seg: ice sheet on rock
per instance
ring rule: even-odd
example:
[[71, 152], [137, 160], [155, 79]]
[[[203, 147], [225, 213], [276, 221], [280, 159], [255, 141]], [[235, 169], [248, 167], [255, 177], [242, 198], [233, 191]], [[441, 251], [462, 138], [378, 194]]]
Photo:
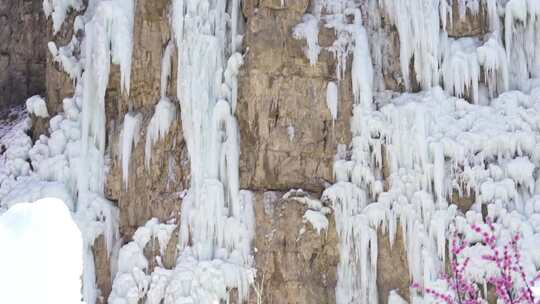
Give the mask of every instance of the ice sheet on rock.
[[338, 89], [335, 82], [329, 82], [327, 86], [326, 101], [327, 108], [328, 108], [334, 121], [337, 119], [338, 113]]
[[[392, 246], [398, 228], [402, 229], [411, 280], [442, 291], [449, 289], [438, 277], [445, 263], [447, 238], [454, 221], [461, 223], [461, 227], [482, 222], [482, 205], [487, 205], [488, 214], [502, 224], [505, 237], [518, 230], [531, 237], [537, 229], [540, 218], [534, 214], [538, 181], [537, 168], [540, 164], [538, 137], [538, 80], [538, 57], [539, 27], [538, 19], [539, 5], [534, 1], [521, 0], [503, 1], [459, 1], [456, 13], [447, 1], [420, 0], [416, 1], [385, 0], [367, 4], [369, 25], [367, 34], [363, 34], [357, 5], [348, 1], [315, 1], [297, 28], [304, 30], [308, 54], [311, 64], [316, 58], [318, 25], [336, 30], [336, 41], [327, 50], [335, 54], [338, 81], [346, 66], [346, 56], [352, 53], [352, 86], [355, 103], [351, 125], [353, 138], [350, 148], [339, 151], [334, 166], [336, 183], [324, 192], [322, 201], [333, 205], [340, 244], [340, 260], [336, 298], [338, 303], [377, 303], [376, 287], [370, 284], [376, 274], [376, 231], [388, 232]], [[373, 75], [372, 60], [378, 70], [382, 65], [382, 49], [377, 26], [381, 26], [380, 14], [397, 28], [400, 44], [400, 63], [406, 89], [423, 88], [419, 94], [372, 94], [373, 88], [385, 88]], [[488, 34], [474, 38], [449, 38], [446, 30], [454, 12], [462, 18], [467, 14], [477, 15], [486, 12]], [[455, 195], [476, 198], [469, 212], [463, 217], [454, 203]], [[533, 250], [527, 250], [527, 275], [535, 271]], [[485, 279], [486, 273], [470, 273], [471, 278]], [[506, 22], [504, 27], [498, 23], [503, 16]], [[450, 95], [467, 98], [474, 104]], [[466, 235], [477, 243], [478, 237]], [[423, 300], [433, 301], [428, 295]], [[507, 91], [517, 88], [523, 91]], [[370, 106], [375, 95], [374, 106]]]
[[367, 33], [362, 24], [362, 16], [361, 11], [358, 9], [354, 11], [354, 17], [352, 38], [354, 42], [352, 66], [351, 70], [353, 96], [356, 104], [361, 104], [366, 109], [371, 109], [373, 96], [373, 68], [368, 40]]
[[[536, 154], [538, 128], [536, 98], [535, 94], [527, 95], [520, 92], [507, 92], [492, 100], [490, 105], [472, 105], [461, 99], [449, 96], [438, 87], [418, 94], [405, 94], [397, 97], [378, 111], [368, 112], [355, 109], [353, 119], [352, 160], [339, 159], [336, 163], [341, 181], [326, 190], [322, 197], [334, 202], [338, 232], [344, 224], [342, 202], [352, 202], [347, 212], [362, 220], [356, 226], [364, 225], [365, 232], [379, 227], [390, 233], [391, 243], [396, 230], [397, 219], [401, 223], [411, 276], [413, 280], [427, 285], [436, 283], [444, 261], [449, 228], [458, 213], [455, 205], [446, 205], [452, 191], [457, 191], [461, 195], [477, 194], [478, 202], [498, 207], [499, 213], [490, 212], [490, 216], [497, 217], [506, 227], [506, 236], [520, 227], [524, 232], [532, 230], [524, 219], [530, 217], [531, 203], [526, 203], [534, 191], [533, 172], [539, 163]], [[388, 166], [388, 190], [373, 196], [377, 203], [352, 199], [359, 188], [375, 184], [373, 178], [383, 169], [376, 153], [382, 143], [385, 147]], [[467, 212], [468, 224], [482, 222], [482, 216], [479, 210]], [[365, 274], [360, 266], [360, 290], [369, 290], [369, 285], [362, 278], [370, 278], [371, 274]], [[338, 286], [338, 295], [355, 296], [339, 287], [352, 279], [347, 275]], [[469, 277], [484, 281], [489, 273], [471, 271]], [[372, 248], [368, 246], [356, 246], [362, 256], [369, 256]], [[351, 237], [351, 241], [358, 241], [369, 237], [369, 231], [357, 238]], [[533, 274], [536, 266], [530, 266], [528, 272]], [[362, 121], [355, 125], [355, 120], [361, 117]], [[363, 296], [370, 292], [366, 291], [356, 296]]]
[[174, 49], [175, 45], [172, 41], [169, 41], [163, 53], [161, 65], [160, 91], [161, 98], [167, 97], [166, 96], [167, 91], [169, 80], [170, 82], [172, 67], [172, 53]]

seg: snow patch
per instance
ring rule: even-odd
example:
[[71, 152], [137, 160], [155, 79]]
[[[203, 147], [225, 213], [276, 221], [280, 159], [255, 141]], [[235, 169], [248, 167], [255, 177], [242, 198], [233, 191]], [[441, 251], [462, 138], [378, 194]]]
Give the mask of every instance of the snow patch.
[[0, 285], [3, 289], [0, 293], [0, 303], [57, 303], [68, 304], [81, 303], [81, 276], [83, 269], [83, 243], [81, 233], [74, 222], [68, 209], [63, 202], [57, 199], [43, 199], [31, 204], [27, 203], [17, 204], [0, 216], [0, 243], [3, 247], [0, 251]]

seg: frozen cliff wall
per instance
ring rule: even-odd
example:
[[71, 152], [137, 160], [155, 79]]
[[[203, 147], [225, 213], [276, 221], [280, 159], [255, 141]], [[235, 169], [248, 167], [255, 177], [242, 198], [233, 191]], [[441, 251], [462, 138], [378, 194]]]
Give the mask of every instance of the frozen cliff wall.
[[[437, 283], [438, 271], [444, 266], [450, 222], [465, 234], [469, 223], [480, 223], [487, 214], [496, 217], [503, 237], [520, 226], [530, 248], [540, 232], [538, 225], [538, 109], [537, 69], [538, 8], [533, 0], [494, 1], [434, 0], [290, 0], [202, 1], [161, 0], [45, 0], [43, 9], [47, 12], [47, 56], [45, 101], [49, 117], [34, 117], [33, 141], [24, 134], [24, 120], [1, 143], [9, 147], [1, 160], [0, 212], [25, 198], [56, 195], [66, 199], [85, 236], [85, 298], [90, 302], [105, 303], [179, 301], [209, 304], [222, 300], [255, 303], [387, 303], [389, 297], [421, 300], [422, 295], [408, 289], [412, 280], [427, 285]], [[527, 270], [538, 268], [538, 257], [528, 255]], [[485, 273], [472, 273], [481, 281]]]

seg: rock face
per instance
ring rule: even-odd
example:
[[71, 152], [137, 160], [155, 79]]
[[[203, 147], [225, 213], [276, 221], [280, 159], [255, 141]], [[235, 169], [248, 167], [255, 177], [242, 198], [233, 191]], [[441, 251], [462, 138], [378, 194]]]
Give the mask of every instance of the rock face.
[[486, 34], [489, 30], [488, 25], [488, 20], [487, 9], [484, 2], [480, 1], [479, 9], [479, 13], [473, 13], [468, 6], [465, 10], [460, 12], [458, 1], [452, 1], [452, 16], [448, 18], [448, 23], [447, 30], [449, 37], [457, 37], [455, 38], [478, 36]]
[[379, 231], [378, 236], [378, 247], [379, 249], [377, 263], [377, 286], [379, 297], [379, 303], [385, 304], [388, 303], [388, 296], [390, 291], [396, 290], [401, 297], [405, 299], [409, 299], [409, 288], [411, 284], [410, 279], [407, 258], [402, 230], [397, 228], [396, 237], [392, 246], [390, 244], [390, 240], [387, 234], [384, 234]]
[[8, 0], [0, 0], [0, 47], [0, 105], [3, 109], [7, 106], [23, 103], [25, 99], [33, 95], [45, 93], [46, 43], [46, 35], [45, 18], [42, 10], [41, 1], [27, 0], [12, 1]]
[[[337, 145], [350, 143], [350, 130], [349, 123], [352, 110], [352, 97], [350, 85], [350, 71], [346, 71], [346, 76], [339, 83], [339, 103], [337, 120], [334, 121], [326, 104], [327, 85], [329, 81], [337, 81], [335, 73], [335, 60], [329, 52], [323, 51], [315, 65], [311, 65], [304, 53], [305, 41], [294, 39], [292, 35], [293, 27], [299, 23], [308, 6], [308, 1], [297, 0], [284, 3], [277, 1], [244, 1], [243, 13], [247, 20], [244, 44], [248, 51], [239, 81], [239, 97], [237, 109], [237, 115], [241, 136], [241, 160], [240, 167], [242, 188], [261, 190], [267, 189], [278, 190], [287, 190], [293, 188], [301, 188], [316, 192], [321, 191], [333, 178], [332, 168]], [[329, 43], [335, 39], [332, 31], [321, 31], [319, 41]]]
[[[128, 240], [137, 228], [153, 217], [165, 220], [177, 217], [180, 207], [180, 192], [189, 186], [189, 161], [185, 143], [183, 138], [179, 107], [176, 112], [177, 116], [167, 135], [153, 146], [150, 165], [145, 167], [145, 142], [148, 124], [154, 112], [154, 108], [160, 98], [161, 61], [163, 53], [171, 37], [168, 15], [169, 9], [169, 0], [143, 0], [137, 1], [134, 30], [134, 48], [130, 97], [123, 96], [119, 89], [119, 72], [110, 84], [113, 88], [108, 90], [109, 94], [107, 103], [111, 106], [107, 111], [112, 162], [107, 184], [107, 195], [110, 200], [117, 201], [120, 209], [120, 224], [121, 234]], [[131, 157], [128, 184], [127, 189], [122, 179], [122, 170], [120, 154], [119, 137], [122, 129], [124, 115], [130, 111], [143, 114], [141, 140], [135, 146]], [[167, 95], [171, 96], [173, 104], [179, 104], [172, 96], [176, 96], [176, 76], [172, 75]], [[176, 71], [175, 60], [172, 71]]]
[[253, 303], [335, 303], [336, 271], [339, 258], [337, 235], [332, 216], [328, 228], [318, 233], [310, 224], [303, 221], [303, 216], [308, 207], [292, 199], [281, 199], [282, 193], [274, 192], [266, 192], [264, 193], [257, 193], [255, 205], [256, 222], [255, 257], [257, 272], [256, 286], [253, 297], [260, 296], [261, 302], [253, 301]]

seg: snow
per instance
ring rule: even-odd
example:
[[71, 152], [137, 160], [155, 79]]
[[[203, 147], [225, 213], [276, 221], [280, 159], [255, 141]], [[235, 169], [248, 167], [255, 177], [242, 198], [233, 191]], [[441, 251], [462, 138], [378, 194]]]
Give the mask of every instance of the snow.
[[0, 243], [2, 247], [0, 254], [0, 285], [2, 289], [0, 296], [0, 303], [60, 303], [64, 304], [81, 303], [81, 276], [83, 268], [82, 257], [83, 243], [81, 233], [74, 222], [68, 209], [63, 202], [57, 199], [46, 198], [32, 203], [22, 203], [14, 206], [0, 216]]
[[37, 117], [44, 118], [50, 117], [49, 116], [45, 100], [38, 95], [36, 95], [31, 97], [26, 100], [26, 108], [28, 113], [33, 114]]

